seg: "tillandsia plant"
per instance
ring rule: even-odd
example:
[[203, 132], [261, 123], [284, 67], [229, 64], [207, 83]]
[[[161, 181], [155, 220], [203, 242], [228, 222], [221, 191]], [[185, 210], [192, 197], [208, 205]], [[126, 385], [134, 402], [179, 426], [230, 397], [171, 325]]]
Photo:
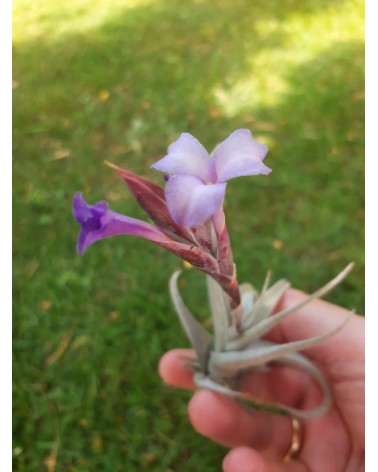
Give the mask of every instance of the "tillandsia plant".
[[[264, 335], [285, 318], [312, 300], [323, 296], [341, 282], [352, 268], [352, 263], [332, 280], [301, 303], [278, 312], [274, 312], [278, 302], [290, 285], [286, 280], [280, 280], [269, 287], [269, 274], [259, 294], [252, 285], [246, 283], [239, 286], [223, 209], [223, 203], [227, 181], [236, 177], [262, 174], [267, 175], [272, 171], [263, 162], [267, 152], [267, 146], [256, 142], [249, 130], [239, 129], [234, 132], [216, 148], [211, 156], [193, 135], [184, 133], [168, 147], [168, 154], [151, 167], [164, 173], [165, 189], [133, 173], [108, 163], [123, 179], [140, 206], [151, 220], [152, 224], [114, 212], [104, 200], [91, 206], [84, 201], [81, 193], [75, 194], [73, 202], [74, 216], [81, 226], [76, 249], [82, 255], [89, 245], [101, 239], [116, 235], [134, 235], [148, 240], [170, 251], [206, 274], [209, 302], [213, 325], [213, 334], [208, 333], [187, 308], [179, 294], [178, 281], [181, 271], [174, 272], [169, 283], [170, 294], [179, 319], [196, 353], [196, 359], [188, 359], [188, 365], [194, 372], [194, 382], [200, 388], [206, 388], [250, 403], [255, 408], [290, 414], [303, 418], [309, 418], [325, 413], [331, 404], [331, 391], [326, 378], [320, 369], [306, 357], [298, 352], [326, 340], [340, 330], [347, 320], [331, 332], [304, 340], [279, 344], [265, 340]], [[242, 390], [243, 376], [252, 369], [266, 368], [271, 363], [288, 365], [305, 371], [317, 381], [323, 392], [322, 402], [312, 410], [301, 410], [281, 404], [264, 405]]]

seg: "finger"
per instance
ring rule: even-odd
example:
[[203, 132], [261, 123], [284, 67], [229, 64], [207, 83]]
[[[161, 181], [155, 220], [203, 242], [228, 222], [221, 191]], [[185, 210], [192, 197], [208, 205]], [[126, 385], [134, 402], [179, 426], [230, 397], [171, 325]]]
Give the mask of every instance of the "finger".
[[158, 371], [161, 377], [167, 384], [180, 388], [187, 389], [194, 389], [193, 376], [193, 371], [187, 367], [187, 358], [194, 359], [195, 355], [193, 349], [174, 349], [164, 354], [159, 363]]
[[286, 463], [267, 460], [261, 454], [254, 450], [246, 447], [238, 447], [229, 452], [223, 460], [223, 471], [226, 472], [306, 472], [308, 470], [304, 464], [296, 460]]
[[[332, 304], [323, 300], [318, 299], [311, 302], [290, 315], [268, 333], [267, 338], [277, 343], [281, 343], [303, 339], [323, 334], [335, 328], [343, 322], [350, 313], [348, 310]], [[356, 357], [361, 358], [361, 348], [364, 344], [364, 330], [363, 325], [364, 321], [362, 317], [354, 315], [344, 327], [329, 340], [323, 342], [316, 346], [306, 349], [306, 355], [324, 364], [332, 363], [336, 357], [341, 358], [346, 365], [349, 361], [355, 361]], [[297, 304], [305, 299], [307, 295], [299, 290], [289, 289], [283, 295], [275, 311], [277, 312]]]
[[200, 390], [194, 395], [189, 403], [188, 409], [189, 417], [194, 428], [197, 432], [224, 446], [233, 447], [242, 445], [253, 447], [260, 451], [264, 450], [266, 454], [273, 458], [283, 457], [289, 448], [291, 437], [291, 418], [264, 412], [249, 411], [241, 404], [232, 399], [207, 390]]

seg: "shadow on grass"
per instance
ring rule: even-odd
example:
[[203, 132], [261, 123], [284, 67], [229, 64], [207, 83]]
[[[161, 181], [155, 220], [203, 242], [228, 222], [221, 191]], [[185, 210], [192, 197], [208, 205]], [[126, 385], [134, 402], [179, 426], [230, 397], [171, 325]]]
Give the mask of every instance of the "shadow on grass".
[[[72, 194], [79, 188], [88, 193], [88, 200], [107, 197], [116, 209], [138, 216], [133, 203], [116, 179], [101, 167], [104, 157], [147, 175], [146, 166], [164, 154], [167, 144], [183, 131], [193, 132], [209, 148], [237, 127], [249, 127], [272, 145], [266, 161], [274, 170], [269, 179], [246, 180], [244, 185], [229, 184], [227, 206], [240, 279], [260, 284], [268, 268], [305, 290], [314, 290], [351, 259], [357, 261], [357, 269], [331, 300], [363, 311], [363, 44], [351, 42], [330, 45], [329, 49], [283, 73], [288, 89], [274, 105], [255, 107], [245, 104], [240, 112], [226, 116], [213, 95], [216, 87], [230, 88], [234, 78], [254, 75], [248, 58], [263, 51], [281, 49], [286, 37], [279, 25], [290, 15], [312, 15], [331, 2], [295, 1], [252, 2], [223, 0], [216, 9], [210, 2], [160, 3], [119, 13], [95, 30], [65, 36], [54, 42], [46, 38], [14, 46], [14, 69], [18, 87], [14, 92], [15, 291], [15, 410], [15, 446], [23, 449], [15, 460], [16, 470], [39, 470], [59, 439], [57, 470], [218, 470], [224, 450], [196, 438], [187, 424], [185, 406], [187, 395], [162, 388], [155, 372], [158, 358], [164, 350], [186, 340], [180, 334], [165, 290], [167, 277], [178, 261], [155, 248], [144, 249], [144, 242], [132, 239], [118, 243], [105, 241], [83, 259], [74, 258], [73, 247], [77, 229], [69, 211]], [[47, 368], [45, 361], [73, 326], [75, 330], [70, 346], [56, 363]], [[201, 293], [191, 293], [192, 305], [201, 304]], [[269, 35], [260, 27], [263, 21], [273, 22]]]

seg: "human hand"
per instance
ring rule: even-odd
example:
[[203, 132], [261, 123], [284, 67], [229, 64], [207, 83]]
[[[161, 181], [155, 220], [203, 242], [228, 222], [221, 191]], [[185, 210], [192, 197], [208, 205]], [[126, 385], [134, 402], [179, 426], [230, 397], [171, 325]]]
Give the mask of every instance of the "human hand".
[[[189, 418], [195, 430], [205, 436], [232, 449], [226, 456], [223, 463], [223, 472], [355, 472], [364, 470], [364, 319], [354, 314], [340, 332], [327, 341], [305, 350], [305, 354], [322, 369], [328, 378], [333, 392], [333, 405], [325, 415], [304, 421], [304, 437], [303, 446], [298, 457], [288, 463], [282, 460], [290, 446], [292, 434], [291, 418], [264, 412], [249, 411], [237, 401], [208, 390], [196, 391], [188, 406]], [[243, 389], [266, 403], [283, 403], [289, 406], [306, 409], [316, 406], [321, 400], [321, 391], [306, 373], [284, 366], [272, 366], [268, 372], [250, 372]], [[295, 341], [319, 335], [331, 330], [341, 323], [350, 312], [322, 300], [315, 300], [285, 319], [265, 337], [270, 340], [279, 343]], [[176, 349], [164, 354], [159, 365], [160, 375], [166, 383], [175, 387], [193, 389], [193, 374], [186, 366], [185, 357], [194, 356], [193, 351], [188, 349]], [[281, 299], [277, 311], [299, 303], [306, 296], [301, 292], [290, 288]]]

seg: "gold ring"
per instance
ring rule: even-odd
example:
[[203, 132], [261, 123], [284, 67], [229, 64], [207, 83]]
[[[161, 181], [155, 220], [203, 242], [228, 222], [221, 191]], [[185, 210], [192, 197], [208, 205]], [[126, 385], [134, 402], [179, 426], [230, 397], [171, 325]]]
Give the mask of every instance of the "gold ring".
[[298, 456], [302, 446], [303, 440], [303, 425], [301, 421], [297, 418], [291, 416], [292, 428], [292, 434], [291, 443], [289, 449], [283, 459], [284, 462], [288, 462]]

